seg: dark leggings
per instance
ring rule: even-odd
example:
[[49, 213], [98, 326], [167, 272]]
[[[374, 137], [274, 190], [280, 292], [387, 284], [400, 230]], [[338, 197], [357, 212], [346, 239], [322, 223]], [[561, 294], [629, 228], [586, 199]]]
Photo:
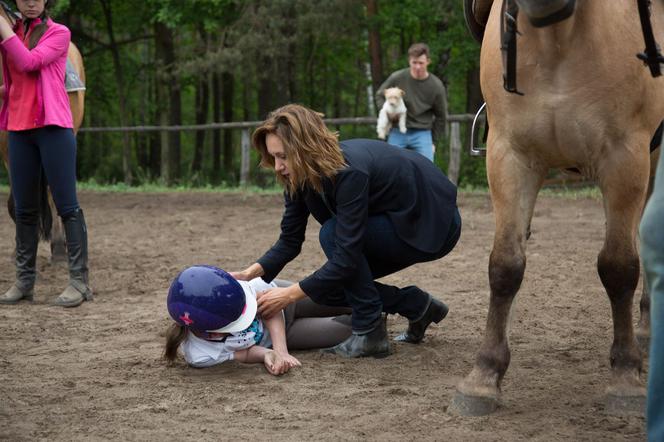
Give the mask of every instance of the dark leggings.
[[[289, 305], [284, 310], [286, 329], [286, 339], [289, 350], [302, 350], [331, 347], [347, 339], [351, 334], [351, 309], [344, 307], [330, 307], [317, 304], [307, 297], [297, 302]], [[281, 280], [275, 280], [276, 284], [281, 287], [292, 286], [292, 282]]]
[[39, 192], [42, 167], [49, 186], [59, 215], [64, 216], [75, 211], [79, 208], [76, 193], [76, 140], [72, 129], [55, 126], [48, 126], [30, 130], [9, 132], [9, 165], [12, 189], [12, 194], [14, 199], [17, 221], [27, 224], [36, 224], [39, 204]]
[[314, 303], [310, 298], [305, 298], [295, 303], [291, 304], [284, 310], [286, 322], [286, 337], [288, 348], [292, 350], [301, 350], [330, 347], [338, 344], [348, 338], [352, 333], [350, 308], [324, 306]]

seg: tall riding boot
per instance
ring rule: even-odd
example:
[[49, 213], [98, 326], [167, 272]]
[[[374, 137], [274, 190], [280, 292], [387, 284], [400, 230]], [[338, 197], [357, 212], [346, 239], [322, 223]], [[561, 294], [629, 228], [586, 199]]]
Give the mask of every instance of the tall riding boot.
[[38, 228], [37, 223], [33, 224], [27, 224], [20, 220], [16, 221], [16, 282], [4, 295], [0, 296], [0, 304], [14, 304], [24, 299], [32, 302], [34, 295], [33, 287], [35, 283], [36, 275], [36, 261], [39, 237]]
[[68, 258], [69, 272], [70, 277], [69, 284], [56, 300], [55, 305], [66, 307], [75, 307], [86, 301], [92, 300], [92, 292], [88, 285], [88, 253], [87, 230], [82, 210], [77, 208], [77, 210], [62, 217], [65, 233]]

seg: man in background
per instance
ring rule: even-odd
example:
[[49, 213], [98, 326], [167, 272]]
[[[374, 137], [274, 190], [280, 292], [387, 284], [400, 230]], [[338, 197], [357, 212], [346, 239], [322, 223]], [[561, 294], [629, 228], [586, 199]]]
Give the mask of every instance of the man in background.
[[442, 140], [445, 133], [445, 128], [447, 117], [447, 104], [445, 87], [440, 79], [428, 71], [430, 60], [429, 47], [423, 43], [414, 43], [408, 51], [409, 68], [405, 68], [395, 72], [389, 76], [376, 93], [376, 102], [379, 109], [385, 101], [384, 90], [391, 87], [398, 87], [405, 91], [404, 100], [407, 108], [406, 133], [401, 133], [397, 127], [393, 127], [388, 136], [387, 142], [398, 147], [415, 150], [433, 162], [436, 141]]

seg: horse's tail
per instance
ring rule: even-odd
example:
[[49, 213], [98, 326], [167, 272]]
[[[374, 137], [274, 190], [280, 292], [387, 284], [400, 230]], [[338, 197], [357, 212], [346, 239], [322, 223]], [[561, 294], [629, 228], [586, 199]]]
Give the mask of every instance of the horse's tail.
[[40, 176], [39, 195], [39, 234], [41, 239], [50, 242], [53, 222], [53, 215], [50, 207], [49, 200], [48, 185], [44, 170], [42, 167]]

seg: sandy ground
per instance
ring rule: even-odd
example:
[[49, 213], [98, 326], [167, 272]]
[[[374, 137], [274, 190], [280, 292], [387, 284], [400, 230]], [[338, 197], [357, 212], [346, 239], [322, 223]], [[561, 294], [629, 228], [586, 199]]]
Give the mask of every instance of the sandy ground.
[[[392, 344], [393, 355], [385, 359], [346, 360], [312, 351], [295, 353], [304, 365], [282, 377], [272, 377], [259, 365], [226, 364], [203, 370], [189, 368], [182, 362], [168, 368], [160, 359], [165, 328], [170, 324], [165, 307], [167, 288], [178, 271], [191, 264], [208, 263], [236, 271], [251, 263], [276, 240], [281, 209], [281, 197], [197, 193], [149, 194], [82, 193], [80, 198], [88, 220], [90, 236], [91, 282], [97, 298], [76, 309], [62, 309], [49, 305], [66, 283], [66, 269], [49, 264], [46, 244], [41, 246], [36, 302], [0, 308], [0, 440], [219, 440], [242, 439], [295, 440], [420, 440], [481, 441], [644, 440], [644, 418], [608, 416], [604, 411], [603, 391], [609, 375], [608, 352], [612, 340], [609, 304], [594, 267], [603, 238], [604, 220], [600, 201], [588, 199], [539, 198], [533, 221], [526, 274], [514, 312], [511, 330], [512, 363], [503, 384], [502, 406], [490, 417], [470, 418], [451, 415], [447, 410], [459, 380], [469, 372], [482, 336], [488, 303], [487, 263], [493, 236], [493, 216], [487, 195], [460, 195], [464, 227], [461, 239], [453, 253], [436, 262], [418, 265], [385, 279], [397, 284], [416, 283], [450, 305], [450, 315], [440, 325], [432, 327], [421, 345]], [[295, 281], [321, 265], [323, 256], [317, 247], [317, 223], [311, 221], [304, 251], [280, 276]], [[13, 282], [13, 225], [4, 211], [0, 216], [0, 285], [3, 290]], [[387, 325], [392, 337], [407, 326], [404, 319], [391, 316]]]

